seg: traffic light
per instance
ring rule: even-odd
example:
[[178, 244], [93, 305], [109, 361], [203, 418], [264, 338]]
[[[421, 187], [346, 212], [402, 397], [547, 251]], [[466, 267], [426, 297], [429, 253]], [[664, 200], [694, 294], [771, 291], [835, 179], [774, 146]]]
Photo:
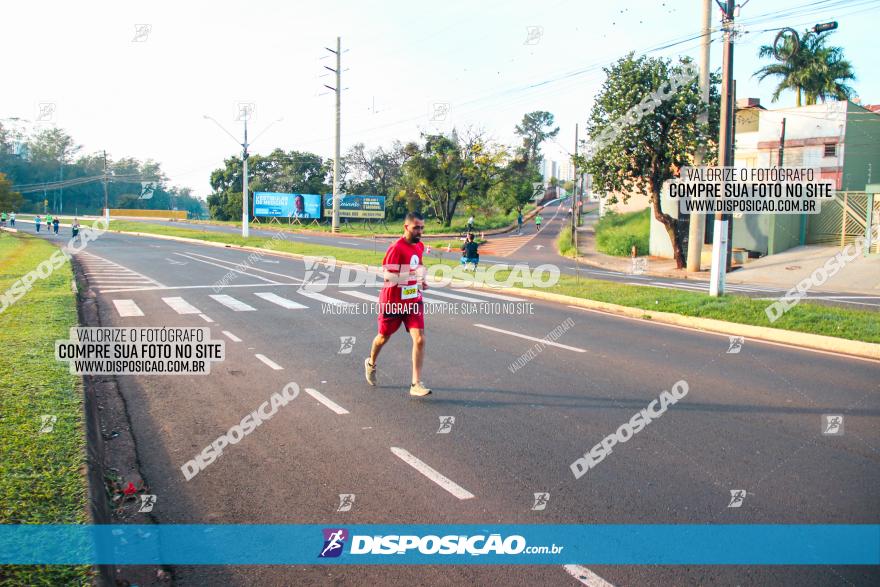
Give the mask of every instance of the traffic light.
[[834, 30], [838, 28], [838, 21], [832, 21], [827, 23], [817, 24], [811, 29], [813, 33], [821, 33], [827, 31]]

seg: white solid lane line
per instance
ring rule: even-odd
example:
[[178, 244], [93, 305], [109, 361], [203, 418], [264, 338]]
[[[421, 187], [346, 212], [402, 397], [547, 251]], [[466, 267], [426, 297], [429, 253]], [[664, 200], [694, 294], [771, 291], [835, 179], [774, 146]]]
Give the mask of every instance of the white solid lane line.
[[256, 296], [287, 309], [306, 309], [307, 306], [277, 295], [277, 294], [265, 292], [254, 292]]
[[554, 342], [540, 338], [522, 334], [485, 325], [481, 324], [474, 324], [475, 326], [500, 333], [541, 343], [550, 346], [552, 346], [581, 353], [588, 352], [584, 349], [570, 346]]
[[[302, 279], [281, 273], [271, 271], [251, 266], [247, 266], [246, 268], [251, 271], [255, 271], [288, 279], [293, 280], [293, 283], [303, 283]], [[190, 254], [199, 257], [212, 260], [222, 264], [231, 265], [230, 270], [233, 267], [243, 267], [243, 264], [237, 264], [233, 262], [219, 259], [195, 252], [190, 252]], [[177, 254], [184, 255], [181, 253], [174, 253]], [[250, 276], [257, 277], [256, 275], [252, 275]]]
[[241, 339], [237, 337], [237, 336], [228, 331], [224, 330], [223, 329], [222, 333], [234, 342], [241, 342]]
[[573, 577], [581, 583], [590, 587], [614, 587], [613, 584], [606, 581], [585, 567], [578, 565], [564, 565], [564, 569]]
[[228, 295], [209, 295], [209, 297], [229, 308], [237, 312], [242, 311], [256, 311], [255, 308], [239, 300]]
[[283, 367], [282, 367], [265, 356], [261, 354], [255, 354], [255, 357], [268, 366], [274, 370], [283, 370]]
[[132, 299], [114, 299], [113, 303], [117, 311], [121, 317], [144, 316], [142, 311]]
[[309, 388], [305, 388], [305, 392], [329, 409], [338, 415], [344, 415], [349, 414], [349, 412], [316, 390]]
[[180, 297], [163, 297], [162, 300], [176, 312], [179, 314], [201, 314], [202, 312], [197, 308], [191, 305], [182, 298]]
[[460, 500], [471, 499], [475, 497], [474, 495], [449, 479], [404, 449], [396, 447], [389, 447], [393, 454], [401, 459], [429, 479]]
[[182, 256], [190, 259], [196, 261], [221, 268], [230, 271], [258, 279], [265, 282], [276, 285], [280, 283], [261, 276], [255, 275], [230, 267], [188, 255], [176, 252], [174, 254]]

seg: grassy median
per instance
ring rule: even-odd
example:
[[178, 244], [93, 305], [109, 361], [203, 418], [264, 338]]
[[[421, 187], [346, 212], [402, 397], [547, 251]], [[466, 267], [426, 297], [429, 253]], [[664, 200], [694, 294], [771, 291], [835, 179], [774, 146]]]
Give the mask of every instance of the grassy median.
[[[54, 360], [54, 340], [69, 337], [69, 327], [77, 325], [76, 299], [71, 289], [72, 272], [69, 264], [64, 264], [45, 279], [36, 279], [31, 290], [0, 313], [0, 486], [0, 524], [81, 524], [86, 522], [87, 496], [85, 473], [85, 437], [80, 379], [68, 372], [68, 365]], [[50, 257], [57, 248], [37, 238], [0, 232], [0, 293], [6, 292], [12, 284]], [[82, 585], [91, 583], [91, 566], [0, 566], [0, 585]]]
[[[600, 280], [560, 276], [558, 284], [543, 291], [637, 308], [774, 328], [876, 343], [880, 343], [880, 312], [847, 309], [802, 302], [790, 310], [772, 325], [764, 311], [770, 302], [751, 299], [744, 296], [730, 295], [716, 298], [697, 292], [629, 285]], [[235, 245], [244, 245], [313, 256], [332, 256], [341, 261], [377, 265], [384, 256], [384, 248], [367, 251], [304, 243], [282, 239], [258, 238], [243, 239], [239, 236], [169, 226], [113, 221], [111, 230], [126, 230], [192, 238]], [[442, 260], [433, 252], [423, 260], [427, 266], [442, 263], [455, 267], [458, 261]], [[505, 280], [510, 271], [499, 271], [494, 275], [500, 282]]]
[[[395, 234], [402, 224], [402, 220], [389, 220], [384, 227], [374, 221], [369, 228], [360, 220], [351, 220], [348, 224], [341, 222], [339, 233], [347, 235], [367, 237], [380, 234]], [[255, 229], [263, 228], [281, 231], [331, 233], [331, 228], [324, 217], [323, 224], [315, 224], [310, 220], [303, 220], [301, 224], [291, 224], [285, 219], [270, 224], [265, 218], [261, 224], [254, 223], [250, 226]], [[509, 227], [516, 224], [517, 212], [512, 210], [509, 214], [498, 213], [491, 215], [475, 214], [474, 231], [478, 234], [482, 231], [486, 231]], [[426, 220], [424, 235], [457, 234], [467, 230], [467, 214], [461, 214], [454, 217], [450, 227], [445, 227], [433, 219]], [[197, 227], [201, 225], [240, 226], [241, 220], [228, 221], [210, 220], [190, 220], [179, 223], [183, 226]], [[535, 204], [527, 204], [522, 213], [526, 214], [535, 208]], [[127, 222], [113, 220], [113, 224]]]

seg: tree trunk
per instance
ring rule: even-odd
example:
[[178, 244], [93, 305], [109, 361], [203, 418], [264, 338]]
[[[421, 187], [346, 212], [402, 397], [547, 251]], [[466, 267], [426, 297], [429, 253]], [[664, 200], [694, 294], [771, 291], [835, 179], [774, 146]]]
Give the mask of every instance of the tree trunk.
[[660, 196], [661, 189], [652, 186], [652, 210], [655, 218], [663, 224], [670, 239], [673, 251], [673, 254], [677, 269], [681, 269], [685, 267], [685, 261], [680, 242], [679, 241], [677, 231], [679, 220], [674, 218], [669, 215], [662, 212]]

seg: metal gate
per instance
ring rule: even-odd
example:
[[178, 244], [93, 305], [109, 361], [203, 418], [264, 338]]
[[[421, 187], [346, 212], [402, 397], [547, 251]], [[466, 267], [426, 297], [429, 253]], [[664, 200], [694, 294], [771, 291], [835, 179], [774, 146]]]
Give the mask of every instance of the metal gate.
[[[848, 191], [838, 191], [837, 196], [832, 202], [824, 203], [820, 214], [808, 215], [806, 244], [838, 245], [842, 247], [853, 243], [860, 237], [867, 237], [872, 227], [880, 226], [880, 194]], [[868, 254], [880, 254], [880, 239], [873, 239]]]

